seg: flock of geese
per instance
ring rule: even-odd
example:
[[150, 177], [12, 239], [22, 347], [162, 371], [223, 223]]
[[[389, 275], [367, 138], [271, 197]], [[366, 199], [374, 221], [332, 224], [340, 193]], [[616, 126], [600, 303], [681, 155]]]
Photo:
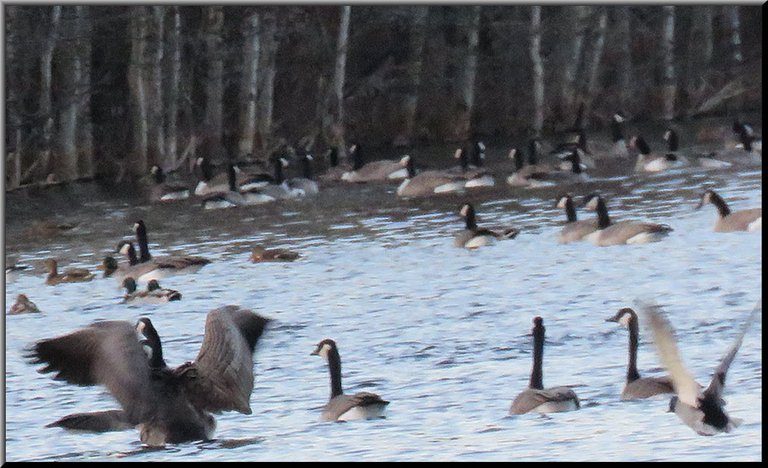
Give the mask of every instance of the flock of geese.
[[[229, 305], [208, 312], [202, 344], [195, 360], [173, 368], [165, 363], [160, 336], [148, 317], [140, 318], [137, 323], [114, 320], [98, 322], [62, 336], [38, 341], [26, 350], [32, 364], [42, 364], [41, 373], [54, 373], [54, 379], [77, 385], [103, 385], [117, 401], [122, 409], [70, 414], [47, 426], [95, 432], [138, 429], [142, 443], [153, 446], [212, 438], [216, 424], [213, 415], [227, 410], [251, 414], [250, 399], [254, 384], [253, 359], [258, 342], [271, 320], [241, 306]], [[706, 389], [697, 383], [682, 363], [671, 326], [657, 305], [639, 303], [641, 314], [650, 325], [657, 351], [670, 375], [642, 378], [636, 366], [640, 323], [635, 309], [624, 307], [608, 320], [629, 329], [629, 360], [622, 400], [642, 399], [670, 394], [669, 410], [700, 435], [731, 431], [741, 421], [726, 414], [722, 397], [726, 374], [755, 315], [761, 308], [761, 299], [745, 320], [734, 344], [727, 350]], [[298, 157], [303, 177], [287, 178], [283, 175], [290, 162], [282, 157], [273, 160], [273, 173], [248, 173], [229, 163], [224, 174], [215, 174], [205, 158], [197, 159], [194, 169], [199, 179], [196, 188], [170, 183], [158, 165], [151, 169], [154, 200], [169, 201], [198, 196], [204, 209], [218, 209], [314, 195], [320, 190], [312, 175], [312, 156], [305, 151]], [[495, 185], [493, 175], [483, 167], [485, 144], [476, 140], [466, 148], [457, 149], [454, 155], [460, 165], [449, 169], [416, 171], [414, 157], [406, 155], [399, 160], [364, 161], [359, 143], [350, 147], [351, 166], [339, 165], [337, 148], [329, 151], [330, 168], [318, 178], [323, 182], [356, 183], [398, 181], [397, 196], [409, 198], [460, 192]], [[123, 263], [108, 255], [100, 266], [104, 276], [116, 279], [127, 290], [123, 302], [154, 303], [181, 300], [181, 293], [160, 287], [159, 281], [171, 275], [197, 272], [211, 261], [199, 256], [151, 256], [145, 223], [139, 219], [133, 226], [139, 253], [131, 240], [120, 240], [114, 251], [125, 258]], [[641, 135], [624, 142], [621, 113], [612, 118], [613, 146], [603, 150], [614, 160], [636, 156], [635, 171], [656, 172], [684, 165], [718, 168], [739, 164], [761, 164], [761, 142], [750, 125], [736, 122], [733, 129], [740, 140], [738, 147], [720, 152], [696, 154], [679, 150], [677, 133], [670, 129], [663, 135], [669, 146], [667, 153], [653, 153]], [[584, 197], [581, 206], [596, 213], [593, 219], [577, 220], [575, 197], [566, 193], [557, 198], [556, 207], [565, 210], [566, 223], [558, 235], [558, 243], [589, 241], [600, 247], [661, 241], [673, 228], [657, 223], [610, 219], [605, 199], [597, 192]], [[585, 131], [579, 130], [575, 138], [552, 149], [555, 163], [538, 162], [543, 143], [537, 139], [529, 140], [527, 165], [521, 151], [514, 147], [509, 153], [516, 169], [506, 180], [510, 186], [532, 188], [576, 184], [589, 178], [585, 170], [600, 164], [599, 151], [588, 151]], [[340, 352], [334, 339], [321, 340], [310, 354], [322, 357], [329, 368], [331, 392], [319, 418], [324, 421], [381, 418], [390, 402], [371, 392], [348, 394], [343, 392]], [[561, 412], [580, 409], [579, 398], [570, 386], [543, 387], [544, 322], [541, 317], [533, 318], [533, 363], [529, 385], [511, 403], [509, 414]], [[458, 211], [466, 226], [454, 238], [455, 247], [474, 249], [502, 240], [514, 239], [521, 232], [515, 227], [491, 228], [478, 226], [474, 205], [465, 202]], [[698, 208], [711, 203], [718, 210], [715, 232], [761, 230], [761, 208], [732, 211], [722, 197], [710, 189], [702, 193]], [[47, 285], [94, 280], [95, 275], [83, 268], [71, 268], [59, 273], [56, 259], [46, 259]], [[252, 262], [297, 260], [301, 254], [285, 249], [268, 249], [256, 245], [249, 256]], [[8, 314], [40, 312], [25, 294], [20, 294]], [[136, 288], [139, 282], [148, 284], [146, 291]]]

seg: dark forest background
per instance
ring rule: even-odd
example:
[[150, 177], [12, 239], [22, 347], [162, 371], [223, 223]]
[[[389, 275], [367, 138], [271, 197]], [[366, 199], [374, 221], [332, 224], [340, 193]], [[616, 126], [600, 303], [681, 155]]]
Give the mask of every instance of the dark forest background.
[[572, 124], [579, 108], [583, 106], [586, 125], [599, 130], [618, 109], [638, 120], [688, 119], [703, 115], [729, 115], [762, 108], [762, 7], [731, 5], [665, 6], [533, 6], [527, 5], [297, 6], [4, 5], [6, 189], [47, 180], [68, 181], [98, 177], [121, 181], [145, 175], [152, 164], [186, 171], [194, 157], [204, 155], [213, 159], [264, 160], [280, 145], [307, 146], [316, 151], [355, 140], [374, 145], [394, 147], [460, 141], [475, 135], [498, 139], [531, 134], [550, 135]]

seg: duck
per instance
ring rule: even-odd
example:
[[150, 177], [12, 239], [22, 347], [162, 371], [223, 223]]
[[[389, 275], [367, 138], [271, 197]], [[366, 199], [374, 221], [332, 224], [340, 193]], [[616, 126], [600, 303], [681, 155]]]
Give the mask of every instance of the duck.
[[352, 170], [344, 173], [341, 178], [342, 181], [358, 183], [376, 182], [395, 181], [399, 181], [408, 177], [407, 169], [400, 162], [391, 160], [378, 160], [367, 163], [363, 163], [362, 148], [357, 142], [350, 147], [349, 153], [352, 155], [353, 163]]
[[718, 211], [718, 218], [713, 227], [714, 232], [725, 232], [746, 231], [751, 232], [761, 230], [762, 226], [762, 208], [755, 208], [736, 211], [732, 212], [723, 198], [711, 189], [706, 189], [702, 195], [696, 209], [701, 209], [705, 204], [710, 203], [716, 207]]
[[[143, 220], [138, 220], [133, 226], [140, 252], [139, 263], [153, 262], [158, 265], [159, 270], [169, 273], [193, 273], [212, 262], [208, 259], [200, 256], [188, 256], [184, 255], [166, 256], [153, 258], [149, 251], [147, 230]], [[147, 282], [150, 279], [160, 279], [156, 277], [154, 278], [147, 278]]]
[[755, 317], [757, 312], [762, 310], [761, 299], [748, 315], [734, 341], [720, 361], [709, 384], [705, 389], [695, 381], [693, 375], [686, 368], [680, 356], [672, 327], [658, 305], [643, 303], [641, 307], [650, 324], [656, 349], [661, 361], [668, 370], [675, 390], [675, 395], [671, 398], [668, 412], [673, 412], [688, 426], [700, 435], [709, 436], [724, 432], [730, 432], [741, 424], [742, 420], [728, 415], [724, 408], [726, 403], [722, 398], [728, 369], [733, 361], [742, 343], [744, 337]]
[[515, 228], [508, 228], [501, 230], [482, 229], [477, 227], [475, 209], [471, 203], [464, 203], [459, 211], [460, 216], [465, 219], [465, 229], [456, 235], [454, 239], [454, 246], [472, 250], [484, 246], [493, 244], [496, 240], [509, 239], [513, 239], [519, 234], [519, 230]]
[[625, 307], [618, 310], [616, 314], [605, 321], [608, 322], [615, 322], [629, 330], [629, 360], [627, 369], [626, 382], [621, 395], [621, 400], [629, 400], [644, 399], [659, 395], [670, 394], [674, 394], [674, 389], [670, 376], [654, 377], [641, 377], [637, 369], [637, 352], [639, 340], [639, 328], [637, 314], [632, 308]]
[[663, 224], [629, 221], [611, 222], [605, 202], [599, 194], [593, 193], [585, 198], [584, 205], [588, 209], [597, 211], [598, 229], [586, 238], [599, 246], [606, 246], [630, 244], [642, 244], [660, 241], [674, 230], [669, 225]]
[[342, 386], [341, 361], [339, 352], [335, 341], [331, 339], [324, 339], [317, 344], [311, 355], [321, 356], [328, 364], [330, 374], [331, 390], [330, 399], [323, 408], [320, 419], [322, 421], [346, 421], [362, 419], [372, 419], [384, 417], [385, 409], [391, 403], [383, 399], [377, 394], [369, 392], [359, 392], [352, 395], [344, 394]]
[[182, 295], [178, 291], [161, 288], [158, 281], [155, 279], [149, 280], [146, 291], [138, 291], [135, 279], [131, 277], [126, 277], [123, 281], [123, 287], [127, 290], [122, 303], [138, 303], [155, 304], [181, 300]]
[[558, 234], [558, 242], [563, 244], [580, 241], [589, 235], [595, 232], [598, 228], [598, 223], [596, 219], [578, 221], [575, 206], [571, 194], [564, 194], [559, 196], [555, 206], [565, 210], [567, 223]]
[[[185, 363], [175, 368], [168, 367], [164, 359], [160, 337], [151, 320], [144, 316], [135, 324], [121, 320], [100, 321], [65, 335], [38, 341], [27, 349], [26, 357], [32, 365], [45, 364], [38, 372], [55, 374], [54, 379], [81, 386], [103, 385], [120, 404], [126, 422], [139, 430], [141, 442], [148, 446], [157, 447], [185, 442], [211, 439], [216, 425], [213, 414], [229, 410], [251, 415], [250, 398], [254, 386], [253, 357], [256, 346], [270, 320], [248, 309], [235, 305], [228, 305], [208, 311], [202, 345], [195, 361]], [[89, 424], [88, 414], [81, 415], [81, 425], [95, 430], [95, 424]], [[103, 412], [92, 413], [96, 420]]]
[[442, 171], [427, 170], [416, 174], [413, 157], [409, 155], [405, 155], [401, 160], [399, 164], [407, 170], [407, 176], [399, 186], [396, 192], [397, 196], [410, 198], [431, 196], [432, 195], [463, 192], [466, 181], [463, 176]]
[[509, 413], [515, 415], [525, 414], [531, 412], [548, 413], [578, 410], [580, 406], [579, 398], [571, 388], [564, 386], [555, 387], [544, 389], [543, 382], [543, 372], [542, 367], [545, 336], [545, 329], [542, 318], [538, 316], [533, 319], [534, 325], [532, 331], [534, 344], [533, 355], [533, 365], [528, 388], [516, 396], [511, 405]]
[[317, 182], [313, 180], [312, 163], [314, 159], [311, 155], [306, 152], [298, 157], [302, 172], [302, 177], [298, 177], [288, 180], [288, 186], [293, 189], [301, 190], [306, 196], [319, 194], [319, 188]]
[[250, 261], [256, 263], [261, 262], [280, 261], [282, 262], [293, 261], [301, 257], [300, 253], [285, 249], [280, 248], [274, 249], [267, 249], [260, 245], [253, 247], [250, 257]]
[[31, 224], [29, 228], [26, 229], [25, 234], [31, 237], [36, 237], [49, 238], [72, 234], [73, 231], [78, 227], [79, 223], [44, 221], [38, 221]]
[[630, 140], [629, 146], [639, 152], [635, 166], [635, 172], [659, 172], [674, 168], [683, 166], [688, 162], [686, 158], [673, 153], [657, 154], [652, 153], [650, 147], [642, 136], [633, 136]]
[[85, 282], [90, 281], [96, 276], [84, 268], [69, 268], [65, 270], [60, 275], [57, 270], [58, 264], [56, 260], [51, 258], [44, 260], [44, 264], [48, 271], [46, 282], [47, 285], [57, 285], [63, 283]]
[[27, 295], [22, 293], [17, 295], [16, 301], [11, 307], [8, 312], [8, 315], [14, 315], [32, 313], [40, 313], [39, 307], [29, 299]]
[[157, 165], [153, 165], [150, 170], [150, 174], [153, 182], [151, 189], [151, 199], [159, 201], [166, 201], [181, 200], [189, 198], [190, 192], [189, 188], [187, 186], [180, 184], [171, 184], [166, 182], [167, 177], [161, 167]]

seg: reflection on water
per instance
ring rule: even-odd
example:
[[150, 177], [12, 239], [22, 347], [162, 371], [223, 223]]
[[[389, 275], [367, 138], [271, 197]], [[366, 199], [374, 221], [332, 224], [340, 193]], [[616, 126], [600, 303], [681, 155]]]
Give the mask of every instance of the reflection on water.
[[[316, 199], [206, 212], [193, 201], [151, 206], [142, 201], [91, 193], [83, 206], [66, 192], [7, 198], [6, 257], [33, 267], [5, 288], [8, 308], [22, 291], [45, 313], [6, 317], [6, 456], [8, 460], [510, 460], [757, 460], [762, 458], [762, 386], [761, 323], [751, 329], [729, 373], [726, 394], [729, 413], [746, 421], [735, 432], [708, 438], [698, 436], [667, 411], [667, 399], [619, 402], [626, 364], [626, 332], [603, 319], [637, 298], [653, 298], [664, 306], [675, 327], [683, 357], [699, 382], [706, 382], [761, 292], [762, 237], [755, 233], [712, 233], [715, 209], [693, 210], [704, 187], [715, 187], [734, 209], [761, 206], [762, 180], [758, 169], [700, 172], [688, 170], [649, 176], [615, 176], [568, 189], [578, 197], [597, 189], [605, 196], [612, 216], [671, 224], [675, 230], [662, 243], [601, 248], [584, 243], [560, 245], [555, 240], [565, 215], [553, 205], [562, 188], [531, 190], [509, 188], [503, 184], [504, 165], [496, 168], [498, 187], [480, 192], [423, 200], [398, 200], [391, 185], [329, 186]], [[150, 316], [165, 342], [166, 360], [173, 366], [194, 358], [199, 350], [207, 311], [225, 304], [241, 304], [275, 319], [256, 352], [252, 414], [225, 413], [217, 417], [216, 440], [151, 450], [141, 447], [137, 431], [96, 434], [72, 434], [42, 426], [66, 414], [117, 407], [105, 389], [66, 385], [38, 372], [22, 358], [24, 348], [38, 339], [58, 335], [100, 319], [136, 320], [141, 315]], [[123, 293], [115, 280], [99, 278], [91, 283], [45, 286], [41, 261], [55, 255], [63, 266], [94, 267], [126, 237], [137, 218], [146, 221], [153, 255], [183, 252], [214, 260], [197, 274], [169, 277], [160, 283], [184, 294], [180, 302], [141, 306], [119, 304]], [[320, 410], [330, 393], [327, 365], [308, 355], [322, 338], [335, 338], [342, 356], [345, 391], [372, 390], [391, 402], [386, 419], [338, 424], [319, 423]], [[584, 403], [581, 411], [549, 415], [507, 416], [512, 399], [528, 382], [531, 363], [531, 318], [541, 314], [547, 325], [544, 385], [574, 385]], [[518, 238], [472, 252], [452, 247], [453, 235], [464, 227], [456, 211], [467, 199], [476, 206], [480, 225], [514, 226], [522, 230]], [[250, 248], [256, 244], [298, 250], [305, 258], [293, 263], [249, 263]], [[58, 218], [79, 224], [71, 232], [45, 239], [26, 234], [27, 219]], [[638, 369], [645, 375], [662, 374], [648, 331], [641, 325]]]

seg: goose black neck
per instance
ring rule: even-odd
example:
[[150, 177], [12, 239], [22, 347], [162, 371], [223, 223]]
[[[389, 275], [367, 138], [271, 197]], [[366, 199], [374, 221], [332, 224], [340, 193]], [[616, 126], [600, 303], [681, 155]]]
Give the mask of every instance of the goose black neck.
[[466, 229], [471, 230], [476, 230], [477, 228], [475, 211], [471, 207], [467, 209], [467, 212], [465, 217]]
[[343, 394], [342, 386], [341, 365], [340, 355], [337, 348], [333, 347], [328, 350], [328, 361], [331, 385], [331, 399], [339, 395]]
[[606, 228], [611, 225], [610, 216], [609, 218], [607, 207], [604, 200], [600, 197], [597, 202], [597, 206], [596, 210], [598, 218], [598, 228], [602, 229]]
[[740, 132], [740, 140], [746, 152], [751, 152], [752, 150], [752, 142], [754, 138], [748, 134], [746, 130], [744, 130]]
[[673, 152], [674, 152], [678, 151], [679, 145], [678, 137], [676, 132], [671, 130], [669, 131], [668, 144], [668, 151]]
[[467, 151], [464, 149], [460, 149], [459, 158], [461, 168], [463, 172], [467, 170], [469, 166], [469, 159], [467, 155]]
[[139, 262], [144, 263], [152, 259], [152, 257], [149, 251], [147, 234], [145, 225], [142, 220], [137, 223], [136, 233], [137, 239], [140, 251], [140, 257]]
[[227, 170], [228, 178], [228, 182], [229, 190], [233, 192], [237, 191], [236, 177], [236, 173], [235, 168], [233, 164], [228, 164]]
[[204, 158], [199, 166], [199, 171], [200, 171], [199, 175], [202, 180], [206, 182], [210, 180], [213, 176], [213, 169], [207, 159]]
[[728, 206], [724, 199], [714, 192], [710, 192], [710, 200], [712, 204], [716, 207], [719, 213], [720, 217], [724, 217], [730, 215], [731, 211]]
[[614, 119], [613, 118], [611, 125], [612, 141], [615, 143], [624, 139], [621, 123]]
[[129, 261], [129, 265], [133, 266], [138, 264], [139, 262], [138, 258], [137, 258], [135, 249], [132, 243], [128, 244], [128, 248], [127, 255]]
[[483, 163], [483, 151], [481, 148], [480, 143], [481, 142], [477, 141], [472, 144], [472, 154], [471, 163], [477, 167], [481, 167]]
[[334, 167], [338, 166], [338, 148], [334, 146], [334, 147], [331, 148], [329, 156], [330, 160], [330, 167]]
[[520, 151], [516, 151], [513, 158], [514, 158], [514, 162], [516, 171], [518, 171], [522, 169], [524, 165], [524, 161], [522, 156], [520, 153]]
[[636, 360], [637, 358], [638, 341], [639, 329], [637, 319], [635, 315], [631, 315], [628, 323], [629, 335], [629, 358], [627, 370], [627, 384], [640, 378], [637, 368]]
[[406, 163], [406, 168], [408, 175], [408, 179], [412, 179], [416, 176], [414, 163], [412, 158], [409, 157]]
[[281, 184], [284, 180], [283, 167], [281, 158], [276, 158], [274, 162], [274, 172], [275, 184]]
[[157, 169], [154, 173], [154, 179], [157, 184], [161, 184], [166, 181], [165, 180], [166, 178], [164, 173], [161, 168], [157, 165]]
[[364, 165], [362, 156], [362, 152], [360, 146], [356, 145], [354, 150], [353, 153], [353, 170], [359, 170]]
[[312, 179], [312, 172], [311, 163], [309, 157], [305, 155], [302, 159], [302, 167], [303, 177], [307, 179]]
[[565, 203], [565, 210], [568, 222], [577, 222], [577, 216], [574, 203], [572, 199], [568, 196]]
[[538, 158], [537, 143], [535, 139], [530, 139], [528, 146], [528, 161], [529, 165], [533, 165], [537, 164]]
[[159, 335], [153, 325], [148, 321], [144, 321], [145, 326], [142, 331], [142, 333], [146, 338], [145, 342], [152, 350], [152, 355], [149, 361], [150, 368], [163, 368], [167, 366], [163, 358], [163, 355], [161, 341]]
[[571, 169], [573, 173], [578, 175], [582, 173], [581, 165], [581, 161], [578, 150], [574, 150], [572, 153], [571, 162], [572, 164]]
[[536, 325], [533, 330], [533, 339], [534, 343], [533, 358], [533, 366], [530, 379], [529, 387], [535, 389], [543, 389], [543, 356], [545, 333], [545, 327], [542, 325]]

